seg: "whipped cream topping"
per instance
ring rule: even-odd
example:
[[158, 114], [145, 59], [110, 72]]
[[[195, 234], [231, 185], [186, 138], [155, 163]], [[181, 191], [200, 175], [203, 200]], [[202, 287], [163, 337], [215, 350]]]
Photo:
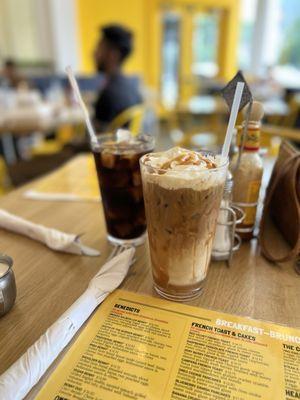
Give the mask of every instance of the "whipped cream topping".
[[145, 164], [157, 168], [164, 170], [199, 170], [216, 168], [219, 164], [219, 160], [215, 157], [208, 154], [204, 154], [197, 152], [178, 147], [175, 147], [165, 152], [149, 154], [145, 160]]
[[164, 187], [169, 189], [188, 188], [192, 188], [196, 190], [202, 190], [212, 186], [224, 183], [225, 179], [227, 160], [219, 155], [215, 155], [205, 154], [178, 147], [173, 148], [164, 152], [147, 154], [143, 160], [144, 165], [151, 167], [146, 169], [147, 180], [154, 182]]

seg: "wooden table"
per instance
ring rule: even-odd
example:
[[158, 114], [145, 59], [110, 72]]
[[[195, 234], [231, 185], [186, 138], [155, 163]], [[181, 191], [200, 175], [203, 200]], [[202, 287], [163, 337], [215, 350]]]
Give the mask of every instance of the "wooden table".
[[[224, 116], [228, 114], [228, 108], [224, 100], [220, 96], [206, 95], [199, 95], [192, 97], [187, 101], [180, 104], [178, 108], [178, 113], [185, 113], [194, 115], [209, 116], [216, 114]], [[282, 99], [273, 99], [271, 98], [262, 102], [266, 116], [285, 116], [288, 114], [289, 110], [288, 104]]]
[[20, 137], [27, 136], [35, 132], [44, 133], [48, 133], [65, 125], [76, 125], [84, 123], [84, 117], [80, 108], [77, 107], [61, 106], [58, 109], [57, 106], [45, 103], [49, 110], [45, 116], [37, 109], [34, 108], [16, 109], [1, 112], [0, 117], [0, 136], [8, 133]]
[[[0, 251], [8, 254], [13, 257], [18, 292], [15, 306], [7, 315], [0, 319], [0, 374], [24, 353], [39, 337], [79, 296], [85, 289], [90, 279], [99, 269], [111, 250], [107, 242], [103, 217], [100, 204], [89, 202], [56, 202], [27, 200], [22, 197], [22, 192], [32, 185], [28, 185], [0, 199], [0, 207], [36, 222], [69, 232], [84, 233], [83, 239], [87, 245], [101, 249], [102, 253], [98, 258], [83, 257], [55, 252], [32, 240], [4, 231], [0, 229]], [[244, 244], [234, 258], [232, 267], [228, 268], [224, 262], [212, 262], [203, 292], [199, 298], [190, 302], [192, 305], [284, 324], [294, 327], [300, 327], [300, 279], [294, 271], [292, 263], [287, 263], [277, 266], [270, 264], [260, 255], [257, 240]], [[123, 289], [157, 296], [153, 291], [147, 246], [141, 246], [137, 251], [137, 260], [122, 285]], [[272, 246], [284, 250], [286, 246], [275, 230], [271, 227]], [[49, 371], [33, 391], [26, 398], [31, 400], [49, 375]], [[49, 369], [54, 370], [55, 365]]]

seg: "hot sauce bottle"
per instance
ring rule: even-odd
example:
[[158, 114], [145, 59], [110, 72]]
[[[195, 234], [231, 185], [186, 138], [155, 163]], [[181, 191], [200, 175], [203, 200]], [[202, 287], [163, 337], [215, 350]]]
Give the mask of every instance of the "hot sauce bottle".
[[[260, 133], [261, 121], [264, 115], [263, 106], [258, 102], [253, 102], [244, 144], [243, 151], [239, 161], [239, 153], [235, 154], [231, 162], [231, 169], [233, 176], [234, 183], [233, 188], [233, 202], [244, 211], [245, 217], [242, 223], [237, 225], [237, 232], [243, 240], [249, 240], [253, 238], [253, 233], [255, 226], [257, 208], [263, 172], [263, 162], [259, 153], [260, 143]], [[242, 125], [239, 129], [239, 147], [241, 147], [241, 137], [246, 122], [244, 121]]]

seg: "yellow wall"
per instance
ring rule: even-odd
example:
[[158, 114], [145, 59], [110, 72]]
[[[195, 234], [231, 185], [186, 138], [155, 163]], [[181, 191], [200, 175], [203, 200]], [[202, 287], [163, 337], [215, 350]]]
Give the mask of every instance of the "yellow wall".
[[143, 73], [145, 68], [144, 61], [144, 54], [145, 50], [144, 41], [145, 31], [144, 16], [144, 0], [77, 0], [78, 8], [79, 33], [81, 40], [81, 49], [82, 69], [85, 73], [94, 71], [94, 67], [92, 57], [93, 50], [96, 42], [99, 36], [99, 27], [105, 24], [112, 23], [121, 23], [128, 27], [133, 31], [135, 38], [135, 51], [126, 64], [126, 71], [134, 73]]
[[[239, 0], [122, 0], [77, 0], [77, 6], [82, 65], [82, 72], [90, 72], [94, 70], [92, 59], [93, 49], [99, 34], [99, 26], [114, 22], [121, 23], [132, 29], [135, 36], [135, 51], [126, 64], [126, 72], [141, 74], [147, 84], [159, 89], [161, 53], [161, 10], [166, 7], [178, 10], [184, 14], [186, 6], [191, 5], [197, 8], [221, 8], [224, 16], [222, 20], [221, 27], [219, 55], [220, 77], [226, 79], [231, 78], [236, 71], [236, 53], [238, 33], [238, 22]], [[190, 72], [191, 57], [186, 54], [185, 60], [181, 60], [181, 74], [186, 77]], [[182, 45], [186, 46], [182, 56], [187, 52], [187, 47], [191, 45], [191, 41], [186, 38], [187, 31]]]
[[237, 51], [239, 32], [239, 14], [240, 10], [238, 1], [233, 1], [231, 6], [223, 10], [220, 27], [219, 36], [219, 49], [218, 53], [219, 75], [222, 79], [228, 80], [232, 78], [236, 71], [237, 67]]

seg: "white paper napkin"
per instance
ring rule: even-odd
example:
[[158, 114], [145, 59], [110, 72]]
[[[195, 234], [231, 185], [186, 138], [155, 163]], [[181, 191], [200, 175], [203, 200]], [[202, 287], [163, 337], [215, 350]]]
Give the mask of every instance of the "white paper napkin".
[[68, 310], [27, 350], [25, 354], [10, 367], [0, 378], [0, 400], [22, 400], [32, 388], [40, 379], [48, 368], [68, 343], [94, 310], [107, 296], [110, 293], [120, 285], [127, 273], [132, 261], [136, 249], [130, 248], [112, 259], [104, 265], [90, 282], [88, 288]]
[[65, 193], [49, 193], [39, 192], [32, 189], [31, 189], [24, 192], [23, 195], [25, 198], [33, 200], [54, 201], [75, 201], [101, 202], [100, 198], [98, 199], [93, 199], [89, 197], [80, 196], [75, 194]]
[[45, 227], [39, 224], [36, 224], [22, 218], [14, 215], [4, 210], [0, 209], [0, 228], [17, 233], [38, 241], [44, 244], [53, 250], [58, 251], [81, 255], [94, 256], [99, 256], [100, 252], [84, 245], [81, 242], [78, 235], [65, 233], [54, 229]]

